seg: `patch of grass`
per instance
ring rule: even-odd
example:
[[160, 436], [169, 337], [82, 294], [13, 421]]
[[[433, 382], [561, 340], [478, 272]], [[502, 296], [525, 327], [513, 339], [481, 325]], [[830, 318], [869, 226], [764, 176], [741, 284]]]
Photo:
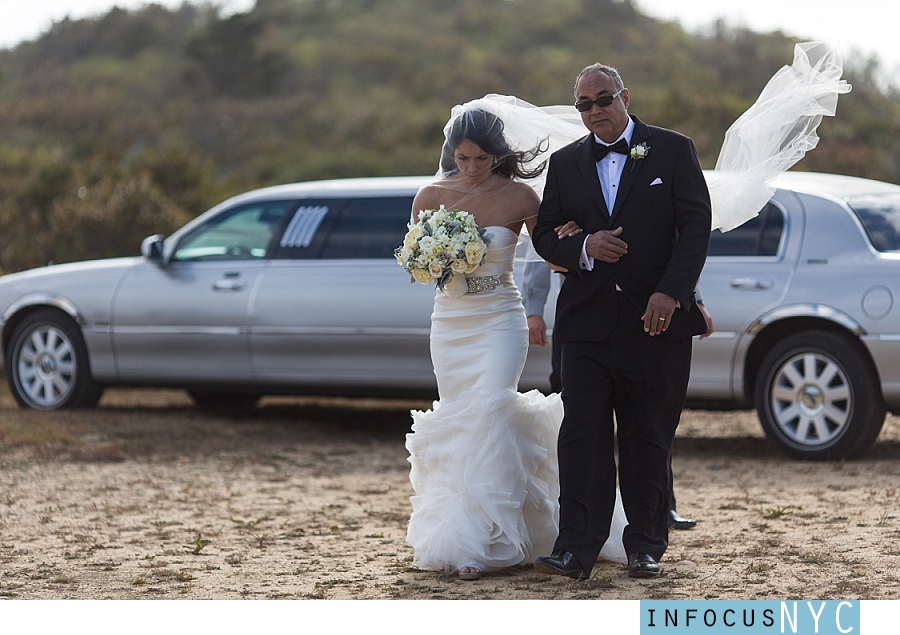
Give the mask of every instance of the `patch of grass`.
[[810, 564], [819, 566], [824, 565], [828, 562], [823, 556], [815, 554], [804, 554], [800, 559], [800, 561], [806, 564]]
[[754, 562], [747, 566], [745, 570], [747, 573], [758, 574], [767, 573], [773, 569], [774, 565], [766, 563], [760, 562]]
[[201, 551], [207, 546], [211, 544], [211, 540], [203, 539], [201, 533], [198, 533], [195, 538], [193, 542], [185, 546], [189, 552], [195, 555], [200, 555]]
[[67, 448], [78, 444], [78, 438], [64, 421], [43, 417], [47, 416], [33, 411], [23, 411], [20, 417], [3, 417], [0, 421], [0, 443], [7, 448], [12, 449], [29, 446], [33, 447], [46, 446]]
[[775, 519], [782, 518], [794, 512], [791, 509], [792, 506], [777, 506], [767, 511], [765, 511], [761, 505], [759, 509], [760, 514], [763, 518], [770, 519]]
[[266, 516], [250, 521], [246, 521], [238, 519], [231, 519], [231, 521], [237, 525], [242, 529], [253, 530], [261, 523], [274, 520], [273, 518]]

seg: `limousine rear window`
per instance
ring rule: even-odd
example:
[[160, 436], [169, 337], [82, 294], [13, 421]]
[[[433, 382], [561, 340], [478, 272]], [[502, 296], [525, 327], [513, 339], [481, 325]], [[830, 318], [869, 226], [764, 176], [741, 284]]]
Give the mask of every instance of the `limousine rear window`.
[[855, 197], [849, 201], [849, 205], [855, 212], [863, 224], [871, 242], [875, 249], [880, 252], [895, 252], [900, 251], [900, 195]]
[[710, 238], [709, 256], [777, 256], [785, 225], [783, 211], [777, 206], [771, 202], [764, 206], [758, 215], [736, 228], [724, 233], [718, 230], [713, 231]]

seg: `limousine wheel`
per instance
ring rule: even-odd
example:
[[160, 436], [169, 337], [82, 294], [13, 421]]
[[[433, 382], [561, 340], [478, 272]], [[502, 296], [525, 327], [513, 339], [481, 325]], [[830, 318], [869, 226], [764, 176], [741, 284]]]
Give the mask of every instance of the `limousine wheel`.
[[874, 443], [883, 425], [886, 412], [875, 370], [858, 345], [847, 337], [826, 331], [810, 331], [793, 335], [781, 341], [766, 355], [757, 378], [756, 391], [757, 411], [764, 431], [790, 454], [798, 458], [815, 459], [841, 459], [864, 451]]
[[81, 333], [71, 318], [54, 309], [40, 309], [29, 315], [15, 328], [6, 351], [6, 365], [8, 381], [12, 394], [20, 405], [45, 410], [94, 406], [99, 400], [103, 390], [91, 378], [87, 351]]

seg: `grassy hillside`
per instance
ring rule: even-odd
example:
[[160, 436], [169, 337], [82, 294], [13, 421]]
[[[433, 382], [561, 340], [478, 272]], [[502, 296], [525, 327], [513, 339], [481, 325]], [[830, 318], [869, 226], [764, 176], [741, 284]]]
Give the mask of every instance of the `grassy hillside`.
[[[649, 122], [678, 129], [695, 138], [704, 165], [712, 168], [727, 126], [751, 104], [775, 70], [792, 61], [794, 39], [783, 33], [760, 34], [722, 27], [706, 36], [689, 35], [676, 24], [644, 17], [628, 0], [331, 0], [258, 0], [254, 11], [223, 18], [212, 5], [184, 5], [176, 11], [154, 6], [132, 12], [116, 9], [97, 19], [60, 22], [40, 39], [0, 53], [0, 230], [7, 239], [0, 243], [0, 270], [11, 271], [55, 261], [134, 253], [143, 235], [169, 231], [226, 196], [254, 186], [316, 178], [431, 173], [435, 170], [445, 122], [452, 106], [492, 92], [516, 95], [535, 104], [571, 103], [573, 78], [583, 66], [599, 60], [618, 67], [632, 94], [631, 111]], [[855, 89], [841, 98], [837, 117], [821, 124], [821, 145], [798, 167], [900, 181], [900, 106], [873, 81], [877, 60], [848, 60], [846, 76]]]

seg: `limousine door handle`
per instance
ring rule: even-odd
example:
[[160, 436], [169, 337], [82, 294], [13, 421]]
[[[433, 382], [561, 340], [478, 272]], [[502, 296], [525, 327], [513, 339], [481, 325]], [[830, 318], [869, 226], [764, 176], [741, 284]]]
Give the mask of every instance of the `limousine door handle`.
[[239, 291], [243, 289], [244, 284], [240, 279], [232, 278], [224, 278], [226, 279], [219, 280], [214, 283], [212, 287], [214, 291]]
[[730, 284], [732, 288], [738, 289], [757, 290], [766, 290], [771, 289], [774, 285], [774, 281], [770, 279], [762, 279], [750, 277], [734, 278]]

